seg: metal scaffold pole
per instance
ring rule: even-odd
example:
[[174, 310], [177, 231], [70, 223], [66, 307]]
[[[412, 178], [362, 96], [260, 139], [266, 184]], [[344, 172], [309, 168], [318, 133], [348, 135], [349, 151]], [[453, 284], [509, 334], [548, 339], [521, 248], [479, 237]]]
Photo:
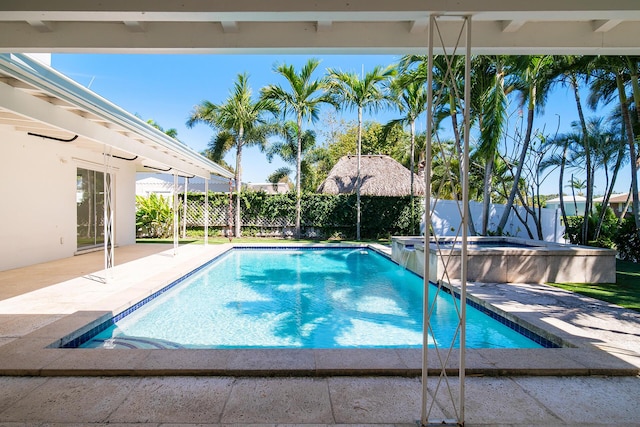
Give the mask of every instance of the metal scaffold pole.
[[[445, 16], [448, 22], [456, 20], [461, 22], [460, 32], [452, 50], [447, 47], [452, 41], [442, 34], [439, 27], [441, 16], [431, 15], [429, 25], [427, 65], [427, 126], [425, 164], [425, 182], [426, 190], [425, 203], [424, 252], [423, 343], [421, 425], [464, 425], [465, 411], [466, 327], [467, 245], [469, 213], [469, 160], [471, 65], [471, 16]], [[447, 271], [452, 250], [446, 251], [439, 241], [439, 236], [433, 236], [432, 220], [439, 198], [438, 192], [442, 187], [442, 181], [437, 189], [432, 188], [433, 157], [437, 151], [440, 156], [439, 161], [448, 169], [449, 185], [453, 188], [454, 164], [459, 164], [461, 200], [452, 192], [458, 203], [461, 222], [454, 239], [461, 245], [459, 289], [450, 278]], [[433, 122], [436, 108], [448, 107], [453, 127], [458, 128], [454, 117], [462, 115], [462, 141], [458, 140], [457, 155], [453, 156], [444, 150]], [[437, 332], [433, 329], [431, 319], [437, 311], [436, 307], [439, 298], [449, 298], [456, 310], [458, 318], [458, 327], [455, 335], [450, 341], [437, 339]], [[461, 67], [460, 56], [455, 51], [463, 40], [465, 44], [464, 59], [464, 92], [460, 94], [459, 85]], [[458, 348], [458, 393], [448, 370]], [[444, 54], [434, 56], [434, 46], [437, 39]], [[434, 415], [434, 409], [453, 418], [442, 418]], [[432, 270], [432, 251], [436, 257], [437, 268]], [[434, 67], [438, 67], [438, 81], [434, 83]]]

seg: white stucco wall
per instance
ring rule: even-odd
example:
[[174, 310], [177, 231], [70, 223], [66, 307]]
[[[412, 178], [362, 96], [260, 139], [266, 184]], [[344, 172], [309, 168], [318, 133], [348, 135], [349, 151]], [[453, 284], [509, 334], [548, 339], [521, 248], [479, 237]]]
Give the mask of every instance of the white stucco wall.
[[[32, 136], [9, 129], [0, 129], [0, 199], [0, 271], [52, 260], [73, 256], [77, 251], [76, 236], [76, 173], [78, 167], [103, 171], [103, 161], [101, 153], [94, 153], [79, 148], [72, 143], [61, 143]], [[135, 242], [135, 166], [123, 161], [114, 160], [115, 173], [116, 227], [116, 245], [131, 244]]]

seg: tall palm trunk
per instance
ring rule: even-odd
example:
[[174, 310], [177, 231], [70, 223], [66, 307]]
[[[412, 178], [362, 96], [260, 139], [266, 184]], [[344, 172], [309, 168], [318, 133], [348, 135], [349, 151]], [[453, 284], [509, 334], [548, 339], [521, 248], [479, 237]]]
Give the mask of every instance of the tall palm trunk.
[[301, 233], [301, 162], [302, 140], [302, 115], [300, 111], [297, 116], [297, 142], [296, 165], [296, 213], [295, 232], [296, 238], [300, 239]]
[[240, 238], [241, 234], [241, 181], [242, 171], [241, 167], [242, 153], [242, 149], [244, 141], [244, 128], [241, 126], [238, 133], [238, 138], [236, 160], [236, 169], [235, 173], [236, 187], [236, 208], [235, 231], [234, 233], [236, 238]]
[[[458, 127], [457, 112], [454, 96], [450, 94], [449, 98], [450, 106], [450, 114], [456, 147], [457, 148], [459, 167], [459, 175], [460, 183], [469, 179], [463, 176], [465, 172], [463, 169], [463, 158], [464, 154], [461, 141], [461, 135]], [[477, 234], [471, 213], [471, 209], [468, 209], [469, 215], [467, 223], [469, 235], [474, 236]], [[457, 194], [454, 187], [452, 189], [452, 193]]]
[[632, 202], [632, 209], [637, 232], [640, 237], [640, 214], [639, 212], [640, 204], [638, 196], [637, 169], [637, 157], [633, 131], [630, 116], [627, 97], [621, 72], [616, 72], [616, 81], [620, 102], [621, 112], [626, 132], [629, 147], [631, 174]]
[[415, 225], [414, 220], [415, 216], [414, 209], [414, 166], [415, 144], [415, 121], [413, 118], [410, 122], [410, 181], [410, 195], [411, 231], [412, 235], [415, 231]]
[[[518, 187], [521, 176], [524, 163], [530, 143], [534, 116], [534, 104], [530, 100], [527, 115], [527, 127], [516, 170], [513, 180], [514, 179], [510, 193], [506, 203], [505, 208], [498, 226], [498, 229], [501, 233], [506, 225], [511, 210], [513, 206], [516, 194], [519, 190]], [[531, 91], [534, 93], [530, 96], [535, 96], [535, 87]]]
[[566, 157], [568, 149], [568, 143], [566, 140], [563, 147], [563, 153], [560, 167], [558, 185], [559, 183], [559, 194], [560, 206], [563, 223], [565, 226], [568, 224], [565, 206], [564, 203], [563, 190], [563, 186], [564, 176], [566, 164]]
[[360, 241], [361, 237], [361, 169], [361, 149], [362, 127], [362, 107], [358, 107], [358, 124], [357, 147], [357, 170], [356, 183], [357, 205], [357, 219], [356, 240]]
[[630, 74], [630, 78], [632, 86], [632, 90], [634, 101], [636, 108], [636, 113], [638, 117], [638, 121], [640, 122], [640, 88], [638, 66], [638, 61], [637, 57], [633, 58], [627, 57], [628, 66]]
[[483, 202], [482, 229], [481, 234], [487, 236], [488, 227], [489, 211], [491, 200], [491, 178], [493, 174], [494, 156], [491, 155], [486, 158], [483, 186]]
[[588, 244], [589, 216], [591, 212], [591, 207], [593, 195], [593, 178], [591, 162], [591, 152], [589, 140], [589, 133], [587, 127], [586, 122], [581, 104], [581, 96], [580, 98], [578, 83], [575, 74], [571, 74], [570, 80], [573, 91], [582, 130], [583, 145], [585, 152], [585, 168], [587, 172], [586, 177], [586, 193], [585, 208], [582, 227], [582, 240], [583, 244]]
[[613, 191], [617, 178], [617, 176], [621, 167], [624, 153], [624, 145], [622, 140], [619, 147], [615, 165], [614, 166], [611, 181], [608, 190], [603, 199], [602, 207], [596, 228], [594, 232], [594, 240], [598, 240], [601, 230], [606, 214], [606, 209], [609, 204], [609, 201]]

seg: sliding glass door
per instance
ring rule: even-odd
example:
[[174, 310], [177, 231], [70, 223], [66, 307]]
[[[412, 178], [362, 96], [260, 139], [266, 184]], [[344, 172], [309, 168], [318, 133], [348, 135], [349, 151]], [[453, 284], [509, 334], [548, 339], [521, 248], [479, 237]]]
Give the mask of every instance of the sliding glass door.
[[77, 247], [79, 250], [97, 246], [104, 243], [104, 173], [92, 170], [77, 168], [76, 198], [77, 206]]

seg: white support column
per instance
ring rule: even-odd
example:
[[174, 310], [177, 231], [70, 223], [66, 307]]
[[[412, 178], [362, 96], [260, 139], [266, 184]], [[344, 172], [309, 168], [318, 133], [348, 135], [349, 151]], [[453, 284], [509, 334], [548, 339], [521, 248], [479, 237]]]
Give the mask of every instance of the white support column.
[[185, 177], [184, 180], [184, 190], [183, 195], [184, 193], [183, 204], [183, 213], [182, 234], [182, 238], [185, 239], [186, 237], [187, 212], [187, 207], [188, 201], [187, 194], [188, 182], [189, 178]]
[[208, 189], [208, 185], [209, 177], [205, 178], [205, 188], [204, 186], [205, 195], [204, 202], [205, 200], [204, 222], [204, 243], [206, 247], [208, 244], [208, 236], [209, 214], [209, 210], [208, 195], [209, 191]]
[[178, 175], [174, 170], [173, 179], [173, 242], [174, 246], [173, 250], [173, 254], [175, 257], [178, 253], [179, 240], [178, 237], [179, 224], [178, 205]]

